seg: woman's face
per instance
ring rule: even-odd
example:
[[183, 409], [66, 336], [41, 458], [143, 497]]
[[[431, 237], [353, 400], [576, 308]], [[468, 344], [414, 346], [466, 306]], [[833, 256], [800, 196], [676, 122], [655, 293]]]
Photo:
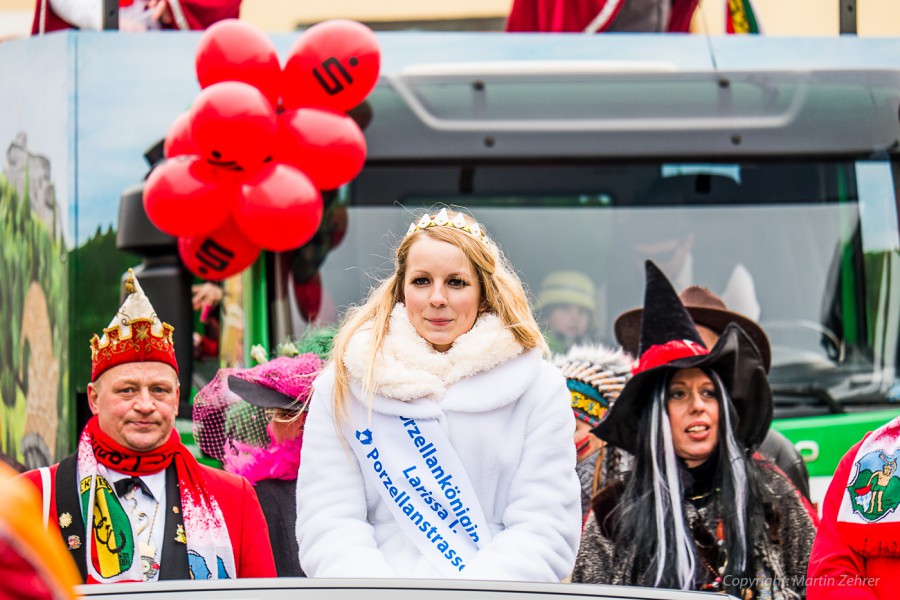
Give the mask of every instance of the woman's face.
[[461, 249], [451, 244], [420, 234], [409, 250], [404, 285], [404, 299], [408, 316], [418, 334], [430, 343], [437, 351], [444, 352], [450, 348], [455, 339], [471, 329], [480, 311], [481, 299], [481, 287], [471, 263]]
[[714, 383], [700, 368], [678, 370], [672, 377], [667, 388], [667, 410], [670, 421], [676, 455], [683, 458], [688, 467], [695, 467], [705, 462], [713, 452], [718, 441], [719, 406]]
[[574, 438], [577, 458], [580, 461], [587, 457], [592, 455], [598, 450], [607, 444], [591, 432], [592, 426], [580, 419], [576, 418], [576, 429]]
[[577, 446], [580, 441], [583, 442], [586, 438], [586, 436], [591, 435], [591, 431], [592, 427], [591, 425], [581, 420], [576, 418], [575, 422], [576, 424], [576, 428], [574, 438], [576, 445]]
[[270, 419], [270, 430], [276, 442], [283, 443], [298, 438], [302, 434], [307, 414], [305, 411], [297, 416], [296, 411], [290, 411], [282, 409], [275, 409], [274, 413]]

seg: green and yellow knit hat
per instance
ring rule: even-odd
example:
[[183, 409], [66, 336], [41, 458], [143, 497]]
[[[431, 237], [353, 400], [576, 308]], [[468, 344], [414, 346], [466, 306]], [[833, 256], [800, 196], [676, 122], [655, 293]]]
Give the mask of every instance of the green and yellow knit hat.
[[581, 307], [592, 313], [596, 309], [595, 290], [592, 280], [586, 275], [580, 272], [568, 270], [569, 271], [555, 271], [548, 274], [542, 281], [535, 306], [536, 310], [545, 310], [549, 307], [557, 305], [573, 305]]

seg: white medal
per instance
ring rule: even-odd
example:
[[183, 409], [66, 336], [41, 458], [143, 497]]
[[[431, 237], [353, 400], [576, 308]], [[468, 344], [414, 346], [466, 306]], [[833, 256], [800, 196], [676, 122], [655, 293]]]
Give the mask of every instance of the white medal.
[[156, 559], [156, 548], [149, 543], [142, 541], [140, 545], [141, 551], [141, 567], [144, 579], [146, 581], [152, 580], [158, 572], [160, 567]]

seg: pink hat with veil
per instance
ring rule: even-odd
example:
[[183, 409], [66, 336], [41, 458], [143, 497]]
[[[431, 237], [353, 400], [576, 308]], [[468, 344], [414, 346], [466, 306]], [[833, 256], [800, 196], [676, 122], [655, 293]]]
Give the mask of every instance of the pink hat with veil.
[[201, 389], [194, 398], [193, 415], [195, 439], [204, 453], [219, 460], [224, 460], [227, 449], [236, 443], [257, 448], [267, 448], [273, 442], [267, 429], [269, 421], [265, 409], [278, 408], [290, 411], [305, 411], [310, 398], [314, 379], [322, 369], [323, 360], [312, 351], [294, 356], [283, 356], [251, 368], [237, 369], [220, 369], [212, 381]]

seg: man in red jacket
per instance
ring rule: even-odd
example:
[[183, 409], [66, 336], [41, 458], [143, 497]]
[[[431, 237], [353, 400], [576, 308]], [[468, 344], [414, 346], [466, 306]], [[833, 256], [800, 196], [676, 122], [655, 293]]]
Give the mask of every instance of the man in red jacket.
[[131, 271], [125, 288], [129, 295], [101, 338], [92, 337], [92, 377], [87, 390], [92, 417], [81, 434], [76, 452], [52, 467], [23, 473], [44, 494], [50, 494], [49, 518], [54, 520], [86, 583], [180, 579], [213, 579], [247, 577], [272, 577], [276, 575], [266, 522], [253, 488], [246, 479], [199, 464], [183, 444], [174, 428], [180, 394], [171, 325], [161, 322]]

